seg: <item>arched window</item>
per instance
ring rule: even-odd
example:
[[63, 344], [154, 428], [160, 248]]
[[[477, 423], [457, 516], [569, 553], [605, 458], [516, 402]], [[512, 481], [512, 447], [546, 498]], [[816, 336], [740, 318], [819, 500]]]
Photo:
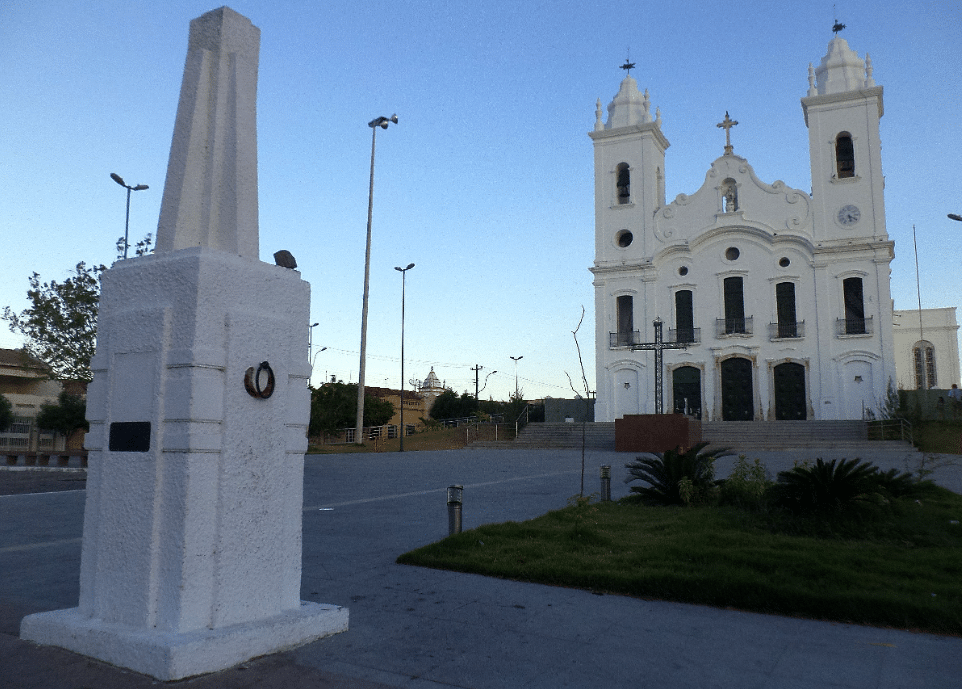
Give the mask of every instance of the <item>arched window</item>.
[[916, 343], [913, 349], [913, 356], [916, 379], [916, 389], [930, 389], [936, 387], [937, 383], [935, 359], [934, 347], [932, 343], [923, 340]]
[[836, 137], [835, 148], [836, 155], [837, 175], [838, 178], [851, 178], [855, 176], [855, 164], [854, 147], [851, 135], [847, 132], [842, 132]]
[[627, 163], [620, 163], [616, 169], [616, 176], [617, 196], [619, 204], [625, 204], [630, 203], [630, 170]]

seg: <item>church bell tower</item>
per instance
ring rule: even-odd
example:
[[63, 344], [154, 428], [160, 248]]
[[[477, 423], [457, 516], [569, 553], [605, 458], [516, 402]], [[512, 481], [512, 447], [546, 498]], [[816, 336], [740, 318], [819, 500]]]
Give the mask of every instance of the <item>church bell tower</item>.
[[883, 89], [874, 83], [870, 56], [863, 61], [836, 32], [818, 68], [809, 67], [809, 89], [806, 97], [801, 100], [809, 135], [813, 199], [815, 203], [815, 241], [849, 240], [855, 237], [886, 239], [879, 122], [883, 112]]

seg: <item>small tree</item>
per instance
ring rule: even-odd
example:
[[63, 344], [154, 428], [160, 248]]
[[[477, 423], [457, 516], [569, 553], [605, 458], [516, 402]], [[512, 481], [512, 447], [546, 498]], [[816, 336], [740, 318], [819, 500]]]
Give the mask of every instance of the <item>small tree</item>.
[[18, 314], [6, 306], [3, 316], [12, 332], [25, 336], [24, 352], [45, 363], [51, 378], [91, 381], [90, 360], [95, 350], [97, 317], [100, 293], [99, 278], [105, 266], [88, 266], [82, 261], [75, 266], [72, 275], [62, 282], [54, 280], [44, 283], [36, 272], [30, 276], [27, 295], [32, 305]]
[[[2, 318], [9, 322], [10, 331], [25, 337], [24, 352], [48, 365], [48, 374], [51, 378], [88, 381], [92, 379], [90, 360], [95, 351], [97, 322], [100, 297], [100, 276], [106, 269], [104, 265], [92, 266], [80, 261], [66, 280], [43, 282], [36, 271], [28, 278], [30, 287], [26, 293], [31, 305], [18, 314], [6, 306]], [[148, 235], [135, 245], [136, 255], [141, 256], [150, 252], [153, 241], [152, 234]], [[123, 258], [123, 237], [118, 242], [118, 259]]]
[[89, 430], [89, 425], [85, 418], [86, 404], [82, 397], [65, 392], [60, 392], [57, 404], [43, 403], [36, 420], [37, 426], [42, 429], [56, 431], [68, 437], [78, 429]]
[[440, 420], [444, 419], [461, 418], [472, 416], [480, 408], [474, 396], [466, 392], [459, 396], [453, 390], [447, 389], [436, 398], [431, 408], [430, 415], [434, 418]]
[[0, 432], [4, 432], [9, 429], [13, 422], [13, 406], [9, 399], [2, 395], [0, 395]]
[[[356, 419], [357, 384], [346, 384], [342, 382], [331, 382], [311, 390], [311, 409], [309, 435], [316, 436], [325, 433], [333, 434], [342, 429], [354, 426]], [[365, 394], [364, 426], [379, 426], [388, 422], [394, 414], [394, 406], [389, 401]]]

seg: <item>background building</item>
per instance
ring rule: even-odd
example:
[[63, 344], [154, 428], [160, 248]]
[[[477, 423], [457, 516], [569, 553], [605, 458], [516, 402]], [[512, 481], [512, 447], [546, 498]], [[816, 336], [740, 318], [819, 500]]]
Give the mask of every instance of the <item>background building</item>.
[[10, 401], [13, 407], [14, 421], [12, 427], [0, 434], [0, 453], [35, 452], [39, 450], [65, 450], [65, 440], [62, 435], [49, 431], [43, 431], [36, 426], [36, 417], [43, 403], [56, 404], [63, 387], [61, 383], [48, 377], [48, 371], [44, 364], [27, 356], [20, 350], [0, 349], [0, 393]]
[[917, 389], [949, 389], [953, 383], [960, 384], [960, 365], [956, 308], [945, 308], [914, 310], [899, 310], [894, 312], [894, 341], [897, 388], [906, 390]]

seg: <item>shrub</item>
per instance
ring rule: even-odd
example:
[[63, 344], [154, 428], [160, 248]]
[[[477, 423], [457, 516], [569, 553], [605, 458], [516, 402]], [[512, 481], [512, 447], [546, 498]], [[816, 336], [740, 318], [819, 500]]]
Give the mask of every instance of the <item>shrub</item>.
[[714, 461], [719, 457], [729, 455], [728, 449], [704, 450], [708, 443], [703, 441], [684, 451], [679, 448], [661, 453], [650, 453], [645, 456], [640, 456], [625, 465], [629, 475], [625, 480], [626, 484], [639, 479], [649, 486], [633, 486], [630, 491], [639, 495], [645, 504], [666, 505], [686, 505], [706, 502], [711, 498], [714, 485]]
[[860, 505], [877, 504], [881, 498], [878, 468], [868, 462], [844, 459], [825, 462], [819, 458], [814, 465], [795, 466], [792, 470], [779, 473], [777, 482], [770, 492], [773, 504], [798, 515], [826, 514], [838, 514], [852, 509]]
[[739, 455], [728, 478], [720, 482], [720, 502], [743, 509], [756, 510], [761, 510], [764, 505], [766, 492], [774, 483], [768, 479], [767, 469], [758, 457], [750, 463], [745, 455]]

